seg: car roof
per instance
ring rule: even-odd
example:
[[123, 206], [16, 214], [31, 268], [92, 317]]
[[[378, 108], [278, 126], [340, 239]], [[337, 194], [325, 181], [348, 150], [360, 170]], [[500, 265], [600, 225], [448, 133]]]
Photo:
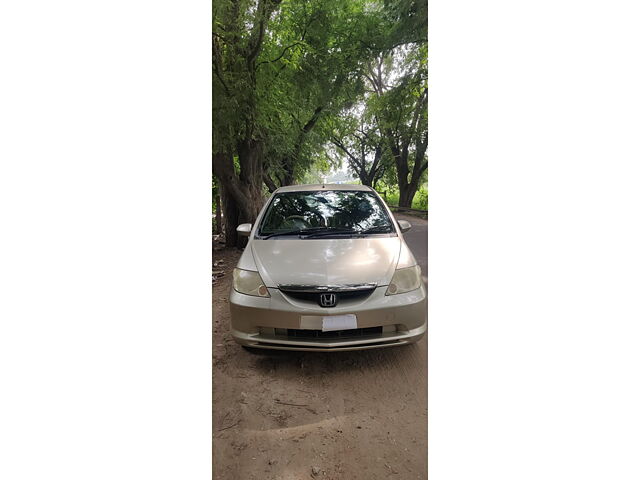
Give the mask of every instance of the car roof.
[[293, 192], [317, 191], [324, 190], [356, 191], [372, 191], [373, 189], [368, 186], [356, 184], [310, 184], [306, 185], [292, 185], [278, 188], [274, 193]]

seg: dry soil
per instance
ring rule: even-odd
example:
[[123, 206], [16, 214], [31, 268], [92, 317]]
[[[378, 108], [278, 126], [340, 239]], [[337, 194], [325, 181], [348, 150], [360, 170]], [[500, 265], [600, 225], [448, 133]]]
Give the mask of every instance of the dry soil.
[[[323, 479], [328, 480], [427, 479], [427, 381], [426, 338], [413, 345], [365, 351], [328, 353], [265, 351], [261, 353], [251, 353], [237, 345], [230, 336], [228, 298], [232, 270], [241, 253], [233, 248], [214, 252], [214, 261], [224, 260], [224, 266], [215, 269], [226, 271], [213, 288], [213, 470], [215, 480], [276, 480]], [[410, 246], [421, 263], [426, 263], [426, 221], [404, 216], [414, 225]]]

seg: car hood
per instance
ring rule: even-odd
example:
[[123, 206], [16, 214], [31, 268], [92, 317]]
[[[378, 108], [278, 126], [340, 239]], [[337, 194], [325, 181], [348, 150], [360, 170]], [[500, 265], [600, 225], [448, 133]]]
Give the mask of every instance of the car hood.
[[394, 274], [400, 251], [401, 241], [400, 237], [369, 237], [346, 239], [289, 239], [257, 240], [250, 243], [256, 267], [267, 287], [275, 287], [286, 284], [301, 285], [342, 285], [368, 283], [376, 283], [380, 285], [387, 285]]

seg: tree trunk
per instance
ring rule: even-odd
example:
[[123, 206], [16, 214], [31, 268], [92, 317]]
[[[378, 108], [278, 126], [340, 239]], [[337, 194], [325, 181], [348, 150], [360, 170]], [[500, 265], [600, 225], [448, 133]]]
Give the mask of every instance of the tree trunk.
[[408, 162], [409, 158], [408, 143], [401, 148], [395, 143], [392, 135], [388, 134], [390, 146], [396, 165], [397, 177], [399, 192], [399, 207], [411, 208], [414, 196], [417, 192], [423, 172], [426, 168], [426, 164], [422, 164], [422, 158], [416, 158], [410, 181], [409, 180], [409, 169]]
[[411, 204], [410, 202], [408, 189], [408, 185], [399, 185], [399, 206], [402, 207], [409, 207], [409, 209]]
[[400, 184], [399, 187], [400, 194], [399, 197], [399, 206], [402, 207], [411, 208], [412, 203], [414, 197], [417, 192], [417, 185], [412, 182], [410, 183]]
[[215, 200], [216, 204], [215, 219], [216, 225], [216, 229], [215, 233], [220, 234], [222, 230], [221, 217], [221, 213], [220, 196], [216, 194]]
[[267, 187], [270, 193], [272, 193], [278, 188], [273, 179], [265, 172], [263, 176], [263, 181], [264, 183]]
[[366, 186], [372, 186], [372, 179], [370, 175], [370, 172], [367, 172], [365, 168], [362, 168], [359, 172], [359, 177], [362, 184]]
[[240, 172], [239, 179], [243, 189], [247, 196], [248, 204], [245, 209], [241, 213], [241, 223], [248, 222], [254, 223], [264, 203], [263, 188], [263, 182], [264, 174], [262, 153], [262, 144], [258, 141], [247, 139], [240, 142], [238, 146], [238, 152], [240, 167]]
[[226, 247], [237, 246], [238, 235], [236, 229], [238, 224], [239, 210], [233, 197], [224, 184], [220, 185], [222, 196], [222, 208], [224, 212], [225, 243]]
[[419, 168], [414, 171], [410, 182], [399, 182], [399, 189], [400, 193], [399, 200], [399, 206], [409, 208], [411, 208], [412, 203], [414, 197], [419, 189], [420, 185], [420, 181], [423, 173], [425, 169], [426, 165], [422, 165], [422, 168]]
[[289, 156], [284, 159], [283, 165], [284, 169], [284, 175], [281, 180], [281, 185], [279, 186], [284, 186], [293, 185], [295, 182], [294, 169], [294, 165], [295, 161], [293, 157]]
[[264, 202], [262, 191], [263, 173], [262, 160], [262, 152], [260, 143], [253, 140], [244, 140], [238, 143], [238, 155], [240, 163], [240, 175], [236, 174], [233, 159], [233, 155], [227, 152], [215, 152], [213, 161], [214, 173], [219, 181], [222, 193], [222, 203], [225, 221], [226, 246], [231, 247], [240, 245], [236, 229], [240, 223], [254, 223]]

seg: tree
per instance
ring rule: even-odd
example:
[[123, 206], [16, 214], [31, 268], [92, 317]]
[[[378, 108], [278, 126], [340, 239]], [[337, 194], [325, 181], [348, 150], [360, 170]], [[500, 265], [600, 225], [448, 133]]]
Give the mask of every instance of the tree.
[[428, 144], [427, 111], [428, 90], [427, 85], [427, 52], [426, 45], [396, 47], [391, 51], [381, 53], [369, 66], [367, 76], [375, 96], [371, 103], [371, 108], [381, 131], [385, 136], [395, 164], [399, 191], [399, 206], [410, 207], [428, 167], [426, 152]]
[[276, 93], [277, 101], [263, 104], [263, 109], [270, 141], [265, 154], [267, 175], [264, 182], [270, 190], [293, 183], [302, 178], [313, 162], [323, 159], [326, 142], [326, 124], [331, 118], [350, 106], [364, 89], [363, 70], [370, 53], [357, 42], [370, 29], [369, 24], [375, 19], [365, 10], [371, 0], [325, 0], [312, 2], [292, 2], [283, 6], [281, 14], [273, 25], [273, 36], [278, 39], [278, 44], [269, 46], [273, 51], [269, 56], [265, 47], [265, 57], [272, 59], [264, 61], [264, 75], [270, 94]]
[[[421, 41], [421, 2], [412, 0], [214, 0], [213, 6], [213, 169], [219, 183], [228, 246], [237, 245], [236, 225], [254, 221], [263, 203], [266, 192], [299, 181], [311, 170], [317, 179], [318, 165], [327, 163], [327, 147], [335, 120], [365, 98], [367, 68], [375, 58], [387, 58], [394, 49]], [[375, 184], [392, 157], [388, 127], [394, 115], [392, 102], [391, 93], [386, 87], [370, 110], [379, 116], [367, 115], [352, 133], [361, 137], [362, 142], [352, 135], [338, 139], [342, 146], [335, 146], [347, 156], [346, 150], [359, 160], [353, 163], [365, 182]], [[419, 158], [414, 138], [409, 144], [406, 160], [409, 164]], [[417, 130], [427, 122], [419, 115]], [[400, 134], [391, 128], [392, 135]]]
[[329, 140], [333, 145], [340, 156], [346, 159], [350, 169], [360, 180], [363, 185], [375, 187], [377, 182], [382, 178], [389, 165], [385, 138], [380, 134], [377, 124], [368, 122], [361, 108], [348, 113], [334, 122], [332, 131]]
[[384, 0], [382, 12], [385, 26], [376, 44], [370, 47], [375, 54], [367, 66], [366, 78], [370, 87], [367, 102], [367, 112], [375, 118], [380, 130], [385, 137], [395, 165], [396, 175], [400, 195], [399, 206], [410, 207], [428, 168], [426, 152], [427, 148], [427, 0]]
[[[229, 247], [237, 244], [236, 226], [240, 223], [252, 221], [258, 214], [263, 201], [262, 177], [263, 169], [263, 137], [258, 126], [257, 60], [262, 49], [269, 20], [282, 0], [259, 0], [255, 3], [247, 0], [219, 0], [213, 3], [214, 16], [213, 27], [213, 68], [214, 72], [213, 119], [213, 171], [220, 181], [225, 221], [226, 242]], [[237, 156], [239, 169], [236, 170], [234, 160]]]
[[293, 182], [304, 175], [314, 159], [320, 156], [325, 142], [322, 134], [313, 135], [323, 117], [341, 111], [364, 85], [362, 73], [370, 52], [358, 43], [376, 20], [377, 12], [367, 10], [372, 0], [326, 0], [287, 2], [279, 0], [217, 0], [214, 4], [213, 45], [214, 84], [213, 89], [213, 161], [214, 173], [220, 181], [228, 246], [237, 244], [235, 228], [238, 223], [255, 219], [264, 200], [264, 184], [270, 190]]

